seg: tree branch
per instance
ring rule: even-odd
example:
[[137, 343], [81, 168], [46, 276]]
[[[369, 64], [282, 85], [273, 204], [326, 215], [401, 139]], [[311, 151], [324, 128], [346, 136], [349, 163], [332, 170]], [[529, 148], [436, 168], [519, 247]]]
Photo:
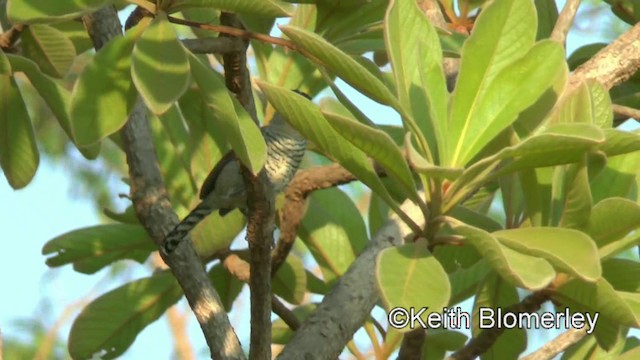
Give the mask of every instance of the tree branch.
[[565, 46], [566, 40], [567, 35], [570, 29], [580, 4], [581, 0], [568, 0], [560, 14], [550, 37], [553, 40]]
[[569, 93], [579, 86], [581, 82], [590, 79], [595, 79], [601, 83], [606, 89], [610, 89], [626, 80], [636, 72], [640, 67], [640, 23], [634, 26], [610, 44], [601, 50], [594, 56], [575, 70], [572, 75], [565, 93]]
[[[264, 167], [256, 176], [242, 165], [242, 171], [247, 190], [247, 202], [249, 209], [249, 216], [247, 230], [250, 254], [249, 258], [251, 275], [249, 279], [251, 306], [251, 334], [249, 359], [271, 359], [271, 306], [272, 302], [271, 279], [271, 259], [270, 255], [275, 225], [275, 195], [271, 189]], [[226, 86], [235, 96], [259, 126], [252, 92], [250, 78], [246, 63], [246, 49], [249, 43], [246, 38], [232, 38], [233, 41], [241, 42], [243, 47], [240, 51], [223, 54]], [[220, 18], [220, 25], [244, 31], [244, 26], [235, 14], [222, 12]], [[230, 38], [232, 35], [222, 33], [219, 38]]]
[[298, 171], [298, 172], [285, 190], [285, 204], [280, 213], [280, 234], [278, 243], [272, 254], [272, 258], [271, 275], [275, 274], [279, 268], [286, 259], [292, 247], [296, 237], [299, 226], [304, 216], [304, 207], [305, 201], [309, 194], [314, 191], [328, 188], [347, 183], [356, 180], [356, 177], [339, 164], [332, 164], [327, 166], [315, 167]]
[[224, 37], [220, 37], [217, 38], [182, 39], [183, 45], [191, 52], [199, 54], [224, 54], [236, 52], [244, 50], [244, 45], [236, 40], [236, 39]]
[[522, 360], [551, 360], [570, 346], [576, 343], [586, 336], [587, 327], [583, 327], [582, 329], [570, 329], [544, 345], [540, 349], [533, 353], [522, 358]]
[[[470, 360], [475, 358], [488, 350], [505, 330], [503, 327], [496, 327], [484, 330], [477, 336], [473, 338], [462, 348], [446, 359], [448, 360]], [[530, 313], [535, 312], [540, 309], [541, 305], [551, 297], [546, 290], [542, 290], [533, 293], [525, 298], [520, 302], [508, 307], [504, 312], [523, 313]]]
[[[131, 195], [138, 218], [156, 244], [160, 246], [166, 233], [178, 222], [178, 218], [171, 208], [158, 164], [145, 107], [142, 101], [138, 99], [128, 120], [120, 132], [129, 167]], [[213, 359], [245, 359], [237, 337], [230, 324], [219, 297], [212, 286], [202, 264], [189, 239], [185, 245], [178, 248], [171, 256], [161, 253], [163, 260], [168, 264], [183, 290], [188, 301], [201, 327]], [[121, 35], [121, 26], [114, 6], [107, 6], [97, 11], [83, 16], [83, 21], [97, 51], [114, 37]]]
[[[324, 298], [313, 314], [308, 317], [301, 327], [297, 330], [288, 344], [278, 358], [283, 359], [316, 359], [337, 358], [355, 332], [368, 318], [373, 307], [378, 301], [379, 295], [375, 279], [375, 259], [379, 252], [386, 248], [402, 243], [404, 238], [411, 235], [410, 228], [394, 213], [383, 228], [379, 230], [364, 250], [356, 259], [347, 272], [340, 278], [332, 289]], [[407, 200], [401, 208], [420, 225], [424, 226], [425, 220], [419, 207]]]
[[616, 104], [612, 104], [612, 109], [615, 115], [625, 117], [620, 122], [616, 124], [614, 120], [614, 127], [625, 121], [629, 118], [633, 119], [640, 122], [640, 110], [633, 108], [621, 105]]

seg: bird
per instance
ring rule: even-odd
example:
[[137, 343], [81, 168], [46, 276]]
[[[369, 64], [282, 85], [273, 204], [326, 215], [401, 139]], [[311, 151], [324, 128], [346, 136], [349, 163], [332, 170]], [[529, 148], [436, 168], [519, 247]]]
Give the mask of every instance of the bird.
[[[245, 184], [238, 161], [234, 152], [229, 150], [220, 160], [206, 178], [201, 187], [199, 197], [201, 201], [187, 216], [166, 235], [163, 244], [163, 249], [167, 254], [172, 253], [191, 230], [208, 215], [217, 210], [222, 217], [236, 208], [242, 209], [246, 216], [247, 198]], [[265, 140], [267, 151], [267, 157], [264, 167], [270, 185], [274, 194], [279, 193], [289, 184], [299, 167], [307, 147], [307, 141], [300, 133], [285, 121], [281, 114], [276, 113], [269, 124], [260, 129]], [[310, 100], [307, 94], [294, 90], [294, 91]]]

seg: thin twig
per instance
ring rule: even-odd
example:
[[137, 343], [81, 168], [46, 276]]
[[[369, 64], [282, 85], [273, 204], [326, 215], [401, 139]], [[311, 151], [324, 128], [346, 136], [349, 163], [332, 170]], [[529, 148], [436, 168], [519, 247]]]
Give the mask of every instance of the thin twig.
[[273, 312], [277, 314], [288, 326], [293, 331], [297, 330], [300, 326], [300, 322], [291, 310], [286, 307], [274, 294], [272, 300], [272, 304]]
[[17, 41], [20, 37], [21, 32], [23, 31], [26, 26], [21, 24], [14, 25], [8, 30], [0, 35], [0, 48], [4, 51], [8, 51]]
[[640, 110], [633, 108], [621, 105], [615, 104], [613, 104], [612, 107], [613, 112], [617, 115], [622, 116], [626, 118], [630, 118], [636, 120], [636, 121], [640, 121]]
[[[120, 131], [123, 146], [129, 167], [130, 191], [137, 217], [157, 245], [161, 246], [165, 236], [179, 220], [171, 207], [158, 163], [147, 117], [147, 111], [142, 100], [138, 98], [128, 120]], [[171, 256], [161, 253], [164, 261], [168, 264], [181, 287], [200, 325], [213, 358], [220, 359], [245, 359], [244, 354], [237, 337], [230, 324], [219, 297], [212, 285], [198, 256], [194, 249], [190, 240], [186, 240]], [[113, 38], [121, 35], [121, 28], [116, 9], [112, 6], [106, 6], [96, 12], [84, 15], [83, 21], [97, 51]]]
[[553, 40], [565, 46], [567, 35], [572, 25], [579, 6], [581, 1], [582, 0], [567, 0], [563, 9], [560, 14], [550, 37]]
[[579, 341], [587, 335], [587, 328], [583, 327], [582, 329], [570, 329], [552, 340], [533, 353], [522, 358], [522, 360], [548, 360], [552, 359], [572, 345]]
[[189, 39], [183, 39], [182, 42], [187, 49], [193, 53], [202, 54], [223, 54], [241, 51], [244, 49], [244, 45], [232, 38], [228, 38], [211, 38]]

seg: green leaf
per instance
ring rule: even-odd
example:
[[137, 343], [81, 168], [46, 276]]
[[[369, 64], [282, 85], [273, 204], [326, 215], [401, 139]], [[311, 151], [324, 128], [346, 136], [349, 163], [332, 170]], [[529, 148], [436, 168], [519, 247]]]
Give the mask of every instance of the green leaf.
[[315, 105], [308, 100], [289, 90], [263, 82], [256, 81], [265, 94], [269, 101], [286, 120], [307, 139], [317, 146], [324, 154], [336, 160], [365, 184], [384, 199], [390, 206], [397, 209], [397, 205], [393, 201], [379, 178], [366, 154], [349, 143], [329, 125], [326, 119]]
[[272, 280], [272, 287], [275, 294], [281, 297], [290, 304], [301, 305], [306, 294], [307, 278], [304, 265], [299, 257], [293, 254], [290, 254], [274, 276]]
[[633, 292], [637, 293], [640, 292], [640, 263], [636, 260], [613, 258], [602, 263], [603, 273], [603, 277], [612, 285], [615, 290], [629, 292]]
[[623, 293], [615, 291], [611, 285], [605, 280], [601, 278], [595, 283], [585, 283], [578, 279], [571, 280], [556, 290], [556, 292], [552, 295], [554, 300], [564, 305], [569, 305], [573, 311], [586, 311], [592, 314], [598, 312], [602, 316], [624, 326], [636, 327], [640, 326], [640, 311], [638, 311], [637, 303], [631, 303], [625, 300]]
[[92, 274], [96, 272], [118, 260], [130, 259], [143, 263], [156, 248], [143, 227], [139, 225], [121, 224], [101, 225], [75, 230], [59, 236], [47, 242], [42, 249], [43, 255], [52, 255], [47, 258], [46, 264], [51, 267], [57, 267], [71, 263], [76, 271], [87, 274]]
[[52, 27], [58, 30], [67, 38], [71, 41], [74, 46], [76, 54], [81, 54], [90, 49], [93, 49], [93, 44], [85, 28], [83, 23], [73, 20], [63, 22], [51, 24]]
[[580, 163], [569, 165], [565, 167], [563, 183], [564, 193], [563, 203], [564, 207], [560, 221], [559, 226], [569, 228], [582, 230], [588, 222], [592, 206], [592, 200], [589, 182], [589, 176], [585, 157]]
[[[378, 254], [376, 261], [376, 277], [383, 301], [387, 310], [399, 307], [406, 309], [412, 308], [416, 309], [429, 308], [420, 316], [424, 321], [431, 312], [440, 312], [449, 302], [451, 290], [447, 275], [440, 264], [427, 249], [426, 243], [413, 243], [385, 249]], [[409, 327], [398, 330], [411, 331]]]
[[[479, 124], [483, 127], [488, 127], [486, 123], [482, 123], [472, 118], [486, 90], [500, 71], [516, 60], [522, 58], [534, 43], [536, 30], [535, 17], [535, 12], [532, 2], [528, 0], [507, 0], [492, 2], [481, 12], [475, 23], [473, 32], [466, 42], [463, 48], [460, 70], [455, 90], [452, 96], [449, 120], [449, 147], [452, 151], [448, 154], [449, 158], [445, 161], [444, 165], [460, 165], [465, 163], [458, 153], [463, 150], [463, 144], [472, 136], [477, 135], [469, 129], [469, 124]], [[520, 74], [519, 78], [526, 74]]]
[[427, 360], [439, 360], [445, 358], [446, 351], [455, 351], [462, 347], [467, 341], [467, 336], [457, 331], [436, 329], [429, 329], [426, 335], [425, 342], [430, 345], [423, 348], [423, 355], [422, 359]]
[[26, 24], [33, 23], [54, 22], [61, 19], [68, 19], [76, 17], [85, 12], [88, 12], [101, 7], [111, 0], [59, 0], [53, 1], [31, 0], [7, 0], [7, 15], [12, 23], [24, 23]]
[[227, 248], [240, 233], [244, 228], [246, 224], [246, 219], [240, 211], [234, 211], [222, 217], [217, 211], [208, 216], [199, 224], [194, 228], [191, 234], [193, 240], [193, 244], [199, 256], [206, 258], [223, 249]]
[[167, 111], [171, 106], [186, 90], [190, 82], [190, 74], [189, 63], [186, 51], [178, 39], [174, 28], [168, 21], [165, 15], [157, 15], [149, 26], [136, 42], [132, 55], [131, 66], [131, 75], [138, 91], [151, 111], [156, 114], [161, 114]]
[[320, 36], [314, 33], [295, 26], [282, 26], [281, 31], [313, 56], [313, 60], [318, 64], [326, 67], [338, 76], [355, 88], [374, 100], [383, 104], [397, 104], [397, 101], [385, 84], [362, 65], [339, 49], [328, 42]]
[[[23, 57], [9, 54], [8, 58], [15, 72], [23, 72], [48, 106], [69, 138], [76, 143], [73, 133], [71, 120], [69, 112], [69, 108], [71, 100], [71, 94], [64, 86], [42, 73], [35, 63]], [[98, 143], [85, 147], [77, 147], [86, 159], [96, 159], [100, 150], [100, 144]]]
[[43, 24], [35, 24], [26, 27], [21, 35], [23, 55], [33, 60], [45, 74], [58, 78], [62, 78], [66, 75], [70, 68], [76, 55], [74, 46], [70, 39], [66, 37], [64, 33], [51, 26]]
[[232, 311], [232, 306], [235, 300], [239, 295], [244, 285], [245, 284], [232, 275], [219, 263], [211, 268], [208, 272], [208, 276], [220, 298], [226, 312]]
[[591, 180], [591, 186], [594, 203], [610, 197], [620, 197], [632, 199], [637, 201], [636, 186], [637, 172], [640, 167], [640, 152], [633, 152], [622, 155], [609, 157], [607, 159], [607, 165], [595, 178]]
[[7, 75], [7, 76], [12, 74], [12, 70], [11, 65], [7, 57], [2, 49], [0, 49], [0, 75]]
[[632, 201], [621, 198], [609, 198], [601, 201], [593, 207], [589, 221], [585, 231], [596, 243], [598, 247], [602, 247], [622, 238], [640, 226], [640, 205]]
[[609, 157], [640, 151], [640, 133], [624, 131], [616, 129], [603, 129], [606, 139], [606, 140], [599, 148], [599, 150], [605, 153]]
[[117, 131], [124, 125], [135, 102], [137, 95], [136, 89], [131, 80], [131, 54], [136, 40], [142, 33], [149, 21], [146, 17], [135, 27], [131, 29], [122, 37], [115, 38], [98, 51], [91, 62], [83, 70], [72, 91], [70, 109], [72, 126], [78, 146], [87, 146], [95, 143]]
[[[487, 309], [500, 309], [502, 310], [511, 305], [519, 302], [519, 296], [516, 288], [507, 283], [494, 272], [490, 272], [478, 289], [473, 308], [473, 325], [472, 332], [475, 338], [482, 331], [479, 327], [480, 323], [480, 311], [487, 311]], [[525, 329], [516, 327], [512, 329], [507, 329], [488, 350], [481, 355], [481, 359], [517, 359], [519, 354], [526, 349], [527, 338]]]
[[538, 19], [538, 26], [536, 39], [539, 40], [549, 38], [557, 21], [558, 15], [558, 11], [555, 0], [534, 0], [535, 5]]
[[[494, 138], [517, 119], [518, 114], [534, 104], [564, 71], [564, 53], [562, 47], [555, 41], [542, 41], [533, 46], [523, 57], [500, 70], [490, 82], [484, 86], [483, 92], [475, 95], [477, 98], [469, 111], [464, 123], [458, 123], [456, 119], [452, 118], [450, 138], [451, 146], [455, 146], [451, 151], [453, 165], [464, 165], [475, 156]], [[457, 109], [453, 106], [452, 114]]]
[[376, 234], [379, 229], [381, 229], [389, 218], [390, 213], [389, 208], [383, 200], [379, 196], [374, 193], [371, 193], [367, 220], [369, 231], [370, 236], [372, 237]]
[[544, 129], [540, 133], [530, 137], [515, 146], [506, 148], [494, 157], [501, 159], [510, 160], [500, 169], [499, 174], [505, 174], [521, 169], [551, 166], [576, 162], [580, 161], [586, 153], [600, 145], [604, 140], [603, 131], [592, 125], [582, 124], [557, 124]]
[[291, 15], [294, 9], [292, 5], [282, 1], [272, 0], [262, 0], [258, 2], [243, 0], [173, 0], [167, 11], [169, 13], [177, 12], [183, 9], [196, 8], [214, 8], [230, 12], [257, 15], [267, 17], [286, 17]]
[[474, 246], [474, 247], [497, 273], [512, 284], [521, 287], [532, 290], [541, 289], [545, 287], [552, 281], [556, 274], [553, 268], [547, 260], [532, 256], [526, 255], [502, 245], [493, 235], [485, 231], [464, 224], [456, 220], [452, 220], [450, 223], [454, 232], [465, 237], [467, 242]]
[[73, 323], [69, 337], [69, 352], [72, 358], [79, 359], [89, 358], [99, 352], [101, 359], [113, 359], [124, 353], [134, 341], [137, 336], [145, 327], [158, 319], [165, 311], [182, 297], [182, 291], [175, 278], [170, 272], [166, 271], [159, 274], [128, 283], [101, 296], [85, 307]]
[[544, 227], [532, 227], [497, 231], [491, 234], [503, 244], [521, 253], [545, 259], [560, 271], [576, 276], [586, 281], [593, 282], [600, 278], [602, 272], [597, 248], [592, 240], [585, 234], [577, 230], [560, 228]]
[[204, 97], [205, 101], [209, 107], [238, 158], [253, 174], [257, 174], [262, 168], [266, 160], [266, 144], [258, 126], [254, 123], [250, 116], [242, 107], [235, 98], [231, 96], [219, 75], [207, 66], [203, 64], [191, 53], [189, 59], [193, 77]]
[[253, 174], [257, 174], [262, 168], [267, 158], [267, 147], [260, 131], [249, 115], [234, 97], [230, 96], [228, 91], [223, 81], [217, 73], [203, 64], [194, 55], [190, 55], [191, 68], [192, 74], [205, 100], [217, 122], [222, 129], [238, 158]]
[[461, 302], [475, 294], [478, 288], [478, 285], [491, 270], [489, 266], [485, 260], [480, 260], [470, 267], [466, 268], [460, 268], [449, 275], [449, 280], [451, 284], [451, 291], [452, 295], [449, 305], [452, 306]]
[[431, 153], [435, 154], [440, 153], [441, 158], [448, 158], [445, 152], [446, 148], [447, 120], [446, 122], [448, 95], [445, 78], [442, 66], [442, 52], [436, 31], [414, 0], [396, 0], [390, 2], [385, 19], [385, 43], [392, 66], [399, 98], [401, 104], [405, 109], [409, 110], [431, 147]]
[[561, 101], [555, 108], [553, 112], [548, 119], [548, 123], [564, 123], [577, 122], [597, 125], [599, 128], [609, 128], [612, 126], [613, 114], [611, 107], [611, 100], [607, 91], [600, 83], [594, 80], [581, 83], [579, 87], [567, 96], [563, 97]]
[[36, 172], [39, 162], [39, 154], [36, 144], [34, 132], [26, 106], [14, 78], [6, 75], [0, 75], [0, 165], [12, 189], [20, 189], [29, 184]]
[[411, 172], [400, 150], [390, 137], [384, 131], [368, 126], [346, 117], [333, 113], [324, 113], [325, 117], [333, 128], [346, 139], [358, 148], [370, 156], [386, 169], [387, 173], [401, 184], [408, 198], [417, 199], [416, 185]]
[[306, 214], [301, 223], [299, 230], [299, 235], [311, 252], [315, 260], [320, 266], [325, 282], [331, 284], [346, 271], [366, 244], [367, 240], [366, 228], [358, 210], [348, 196], [338, 189], [334, 188], [315, 192], [310, 196]]

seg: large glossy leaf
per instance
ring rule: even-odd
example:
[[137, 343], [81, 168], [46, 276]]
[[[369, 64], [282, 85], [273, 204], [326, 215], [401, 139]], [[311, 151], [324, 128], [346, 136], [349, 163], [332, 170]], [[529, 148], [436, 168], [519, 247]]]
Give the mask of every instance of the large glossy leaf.
[[592, 196], [595, 203], [610, 197], [622, 197], [637, 200], [636, 186], [637, 174], [640, 164], [640, 151], [607, 158], [607, 165], [595, 178], [591, 180]]
[[178, 39], [175, 31], [164, 14], [156, 16], [150, 25], [136, 42], [132, 55], [131, 71], [132, 79], [138, 91], [151, 111], [157, 114], [162, 114], [183, 94], [190, 82], [190, 74], [189, 63], [186, 51]]
[[131, 60], [131, 55], [136, 39], [141, 35], [149, 20], [145, 18], [138, 25], [127, 32], [124, 37], [115, 38], [97, 52], [92, 61], [84, 69], [74, 87], [71, 98], [70, 111], [74, 136], [79, 146], [87, 146], [95, 143], [118, 130], [124, 125], [136, 99], [137, 93], [130, 76]]
[[299, 229], [299, 236], [307, 246], [322, 271], [325, 282], [332, 283], [347, 270], [358, 254], [366, 244], [367, 240], [366, 228], [358, 210], [348, 196], [338, 189], [329, 189], [315, 192], [310, 198], [306, 215], [303, 219]]
[[273, 293], [281, 297], [289, 303], [298, 305], [302, 303], [305, 297], [307, 289], [307, 277], [304, 266], [301, 259], [297, 256], [293, 254], [290, 254], [274, 276], [272, 280]]
[[72, 263], [75, 270], [87, 274], [94, 273], [118, 260], [129, 259], [142, 263], [146, 260], [151, 252], [156, 248], [143, 227], [139, 225], [119, 224], [101, 225], [75, 230], [59, 236], [47, 242], [42, 249], [43, 255], [51, 255], [46, 259], [47, 266], [56, 267]]
[[449, 274], [449, 280], [451, 284], [451, 300], [448, 306], [453, 306], [470, 297], [476, 293], [479, 284], [491, 270], [486, 261], [484, 260], [480, 260], [470, 267], [466, 268], [460, 268], [454, 272]]
[[428, 341], [429, 346], [424, 346], [422, 355], [422, 359], [427, 360], [438, 360], [443, 359], [448, 351], [455, 351], [461, 348], [467, 341], [467, 336], [458, 331], [435, 329], [430, 329], [426, 335], [425, 342], [426, 344]]
[[640, 293], [640, 262], [636, 260], [616, 258], [605, 261], [602, 265], [603, 271], [603, 277], [612, 285], [615, 290], [636, 293]]
[[560, 219], [559, 226], [567, 228], [582, 229], [586, 226], [591, 212], [592, 202], [586, 156], [585, 156], [581, 162], [569, 165], [564, 168], [564, 178], [562, 184], [564, 192], [562, 214]]
[[508, 247], [501, 245], [499, 241], [491, 234], [485, 231], [467, 225], [456, 220], [450, 222], [455, 233], [465, 237], [467, 242], [474, 246], [476, 249], [497, 273], [512, 284], [521, 287], [533, 290], [545, 288], [555, 277], [555, 272], [547, 260], [524, 254], [518, 251], [512, 250]]
[[393, 141], [390, 136], [381, 130], [368, 126], [344, 116], [333, 113], [324, 113], [325, 118], [329, 120], [329, 124], [340, 134], [350, 142], [375, 160], [386, 169], [388, 174], [398, 181], [409, 198], [417, 198], [416, 186], [411, 172], [399, 148]]
[[239, 280], [228, 272], [219, 262], [208, 271], [208, 275], [218, 294], [224, 307], [227, 312], [231, 311], [233, 303], [240, 293], [244, 285], [244, 283]]
[[469, 125], [476, 122], [472, 117], [488, 86], [502, 69], [523, 56], [533, 44], [535, 37], [535, 12], [532, 2], [527, 0], [506, 0], [492, 2], [481, 12], [475, 23], [473, 32], [463, 47], [461, 64], [457, 84], [451, 100], [451, 107], [449, 117], [449, 146], [452, 150], [449, 154], [450, 158], [446, 159], [445, 165], [462, 164], [462, 160], [457, 153], [463, 150], [461, 138], [466, 138], [475, 134], [469, 130]]
[[213, 8], [236, 13], [242, 13], [262, 16], [267, 17], [281, 17], [290, 16], [293, 10], [292, 5], [282, 1], [274, 0], [262, 0], [257, 2], [248, 0], [173, 0], [167, 12], [176, 12], [183, 9], [194, 8]]
[[7, 75], [0, 75], [0, 166], [11, 187], [17, 189], [25, 187], [32, 179], [38, 167], [39, 161], [39, 153], [36, 145], [34, 132], [26, 106], [14, 78]]
[[640, 151], [640, 133], [624, 131], [616, 129], [605, 129], [603, 130], [606, 140], [598, 149], [609, 157]]
[[442, 64], [442, 52], [439, 40], [435, 30], [414, 0], [395, 0], [390, 2], [385, 19], [385, 43], [393, 69], [399, 99], [403, 107], [410, 111], [431, 148], [431, 153], [436, 154], [440, 152], [441, 158], [448, 158], [444, 152], [446, 148], [445, 137], [447, 130], [447, 124], [446, 117], [448, 96]]
[[[7, 55], [14, 71], [24, 73], [50, 109], [62, 128], [68, 136], [75, 143], [69, 111], [69, 106], [71, 99], [71, 93], [61, 84], [48, 76], [42, 73], [35, 63], [21, 56]], [[88, 159], [95, 159], [100, 151], [100, 143], [84, 147], [78, 147], [79, 151]]]
[[69, 337], [69, 353], [73, 359], [89, 359], [95, 354], [100, 354], [101, 359], [113, 359], [124, 353], [133, 342], [137, 336], [145, 327], [158, 319], [167, 309], [181, 298], [182, 291], [175, 278], [169, 271], [128, 283], [101, 296], [84, 308], [73, 324]]
[[615, 291], [611, 285], [604, 279], [600, 279], [595, 283], [586, 283], [576, 279], [568, 282], [562, 286], [554, 293], [553, 298], [561, 304], [568, 305], [575, 311], [587, 311], [593, 314], [597, 312], [602, 316], [618, 323], [622, 325], [636, 327], [640, 326], [640, 309], [637, 305], [637, 303], [629, 302], [625, 298], [624, 293]]
[[493, 139], [502, 131], [514, 122], [519, 114], [537, 101], [543, 94], [565, 70], [563, 49], [558, 43], [551, 41], [542, 41], [533, 46], [523, 57], [500, 70], [493, 78], [491, 82], [485, 85], [482, 93], [476, 94], [476, 99], [463, 124], [452, 123], [450, 138], [452, 165], [464, 165], [476, 155]]
[[591, 80], [586, 82], [582, 82], [579, 87], [570, 94], [562, 98], [561, 102], [555, 108], [552, 114], [549, 116], [548, 123], [555, 123], [578, 122], [593, 124], [601, 128], [609, 128], [612, 126], [613, 116], [611, 105], [611, 100], [607, 91], [600, 83], [594, 80]]
[[382, 81], [354, 59], [337, 48], [318, 35], [314, 33], [295, 26], [284, 26], [280, 29], [295, 42], [313, 56], [312, 59], [320, 65], [327, 67], [330, 71], [340, 77], [352, 86], [373, 99], [383, 104], [397, 104], [397, 101], [391, 92]]
[[570, 229], [546, 227], [530, 227], [497, 231], [491, 234], [503, 244], [521, 253], [545, 259], [560, 271], [568, 273], [591, 282], [596, 281], [601, 275], [601, 269], [598, 251], [593, 240], [580, 231]]
[[76, 54], [73, 43], [62, 32], [51, 26], [43, 24], [37, 24], [26, 27], [21, 35], [23, 55], [31, 59], [38, 64], [41, 70], [46, 74], [54, 77], [61, 78], [66, 74], [71, 66]]
[[266, 160], [266, 145], [260, 130], [236, 99], [230, 95], [221, 77], [211, 69], [200, 62], [198, 58], [191, 54], [189, 59], [194, 79], [200, 89], [207, 104], [211, 110], [232, 148], [240, 160], [252, 173], [257, 174], [262, 168]]
[[76, 17], [82, 13], [90, 11], [101, 7], [111, 1], [107, 0], [59, 0], [53, 1], [31, 0], [7, 0], [7, 15], [12, 22], [17, 23], [31, 23], [54, 22], [62, 18], [71, 18]]
[[2, 49], [0, 49], [0, 75], [7, 75], [7, 76], [12, 74], [12, 70], [11, 65], [7, 57]]
[[602, 247], [612, 242], [620, 239], [634, 230], [640, 227], [640, 206], [635, 202], [621, 198], [609, 198], [599, 202], [593, 207], [586, 231], [596, 243], [598, 247]]
[[[426, 243], [420, 242], [384, 249], [378, 255], [376, 261], [376, 277], [383, 301], [387, 310], [399, 307], [406, 309], [418, 309], [429, 308], [420, 315], [424, 321], [431, 312], [440, 312], [449, 302], [451, 290], [447, 275], [440, 264], [427, 249]], [[410, 327], [405, 327], [400, 331], [411, 331]]]

